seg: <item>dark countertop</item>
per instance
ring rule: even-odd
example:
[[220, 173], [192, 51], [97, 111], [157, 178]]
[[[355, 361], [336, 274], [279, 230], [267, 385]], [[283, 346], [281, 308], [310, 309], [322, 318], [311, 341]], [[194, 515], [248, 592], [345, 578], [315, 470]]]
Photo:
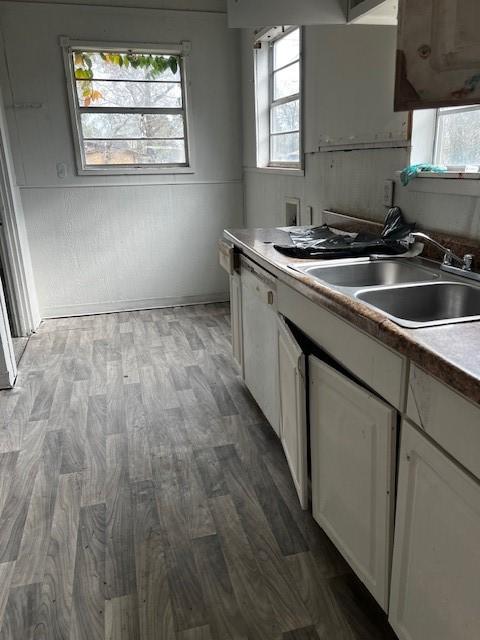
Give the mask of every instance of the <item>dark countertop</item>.
[[283, 255], [274, 249], [273, 243], [289, 243], [289, 237], [285, 229], [237, 229], [224, 231], [224, 238], [237, 247], [246, 255], [275, 275], [286, 284], [295, 288], [311, 300], [343, 318], [390, 347], [406, 356], [421, 368], [456, 390], [474, 402], [480, 404], [480, 322], [460, 323], [420, 329], [407, 329], [397, 325], [380, 312], [372, 309], [359, 300], [353, 299], [308, 275], [289, 269], [287, 265], [297, 262], [305, 265], [306, 260], [296, 260]]

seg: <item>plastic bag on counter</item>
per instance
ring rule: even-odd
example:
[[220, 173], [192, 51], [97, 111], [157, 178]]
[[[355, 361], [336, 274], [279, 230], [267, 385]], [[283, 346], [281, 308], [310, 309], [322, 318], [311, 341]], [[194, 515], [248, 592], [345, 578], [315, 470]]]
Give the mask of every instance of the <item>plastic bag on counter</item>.
[[373, 255], [400, 255], [407, 252], [409, 247], [408, 237], [415, 228], [415, 224], [409, 224], [404, 221], [402, 213], [398, 207], [394, 207], [387, 212], [383, 229], [380, 235], [365, 232], [355, 234], [334, 232], [328, 225], [293, 231], [289, 233], [292, 244], [286, 245], [274, 244], [275, 249], [287, 256], [294, 258], [306, 258], [333, 259], [355, 257], [363, 257]]

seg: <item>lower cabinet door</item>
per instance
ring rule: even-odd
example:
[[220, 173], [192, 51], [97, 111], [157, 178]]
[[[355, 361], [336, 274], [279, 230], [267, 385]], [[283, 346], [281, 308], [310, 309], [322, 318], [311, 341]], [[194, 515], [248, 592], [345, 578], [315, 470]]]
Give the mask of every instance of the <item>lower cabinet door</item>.
[[393, 408], [368, 391], [317, 358], [310, 355], [309, 360], [311, 454], [312, 470], [312, 515], [331, 539], [356, 573], [385, 611], [388, 607], [391, 553], [393, 535], [394, 469], [396, 438], [396, 413]]
[[460, 468], [409, 423], [404, 420], [402, 430], [390, 609], [389, 620], [401, 640], [478, 640], [480, 636], [480, 484]]
[[281, 316], [278, 316], [278, 351], [279, 373], [280, 409], [280, 434], [283, 447], [302, 509], [308, 509], [307, 435], [306, 412], [305, 363], [305, 357], [290, 330]]
[[278, 347], [277, 314], [274, 304], [274, 292], [257, 274], [242, 267], [241, 282], [243, 345], [243, 364], [244, 378], [246, 385], [273, 429], [279, 435], [280, 426], [279, 420], [278, 367]]

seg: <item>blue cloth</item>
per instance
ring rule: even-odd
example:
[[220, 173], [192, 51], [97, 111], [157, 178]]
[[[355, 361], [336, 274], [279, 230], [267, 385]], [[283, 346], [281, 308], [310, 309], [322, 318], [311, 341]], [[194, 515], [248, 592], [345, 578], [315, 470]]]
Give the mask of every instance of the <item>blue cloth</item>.
[[447, 167], [437, 166], [426, 163], [420, 163], [422, 164], [411, 165], [405, 168], [401, 173], [401, 182], [403, 186], [407, 186], [412, 179], [416, 177], [422, 172], [443, 173], [447, 171]]

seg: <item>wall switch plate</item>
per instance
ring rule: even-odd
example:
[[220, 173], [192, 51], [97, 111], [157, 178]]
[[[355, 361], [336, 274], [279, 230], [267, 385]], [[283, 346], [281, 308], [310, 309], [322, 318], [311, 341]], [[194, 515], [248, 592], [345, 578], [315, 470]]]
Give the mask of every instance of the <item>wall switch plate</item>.
[[384, 180], [384, 188], [383, 203], [385, 207], [393, 207], [394, 203], [394, 180]]

